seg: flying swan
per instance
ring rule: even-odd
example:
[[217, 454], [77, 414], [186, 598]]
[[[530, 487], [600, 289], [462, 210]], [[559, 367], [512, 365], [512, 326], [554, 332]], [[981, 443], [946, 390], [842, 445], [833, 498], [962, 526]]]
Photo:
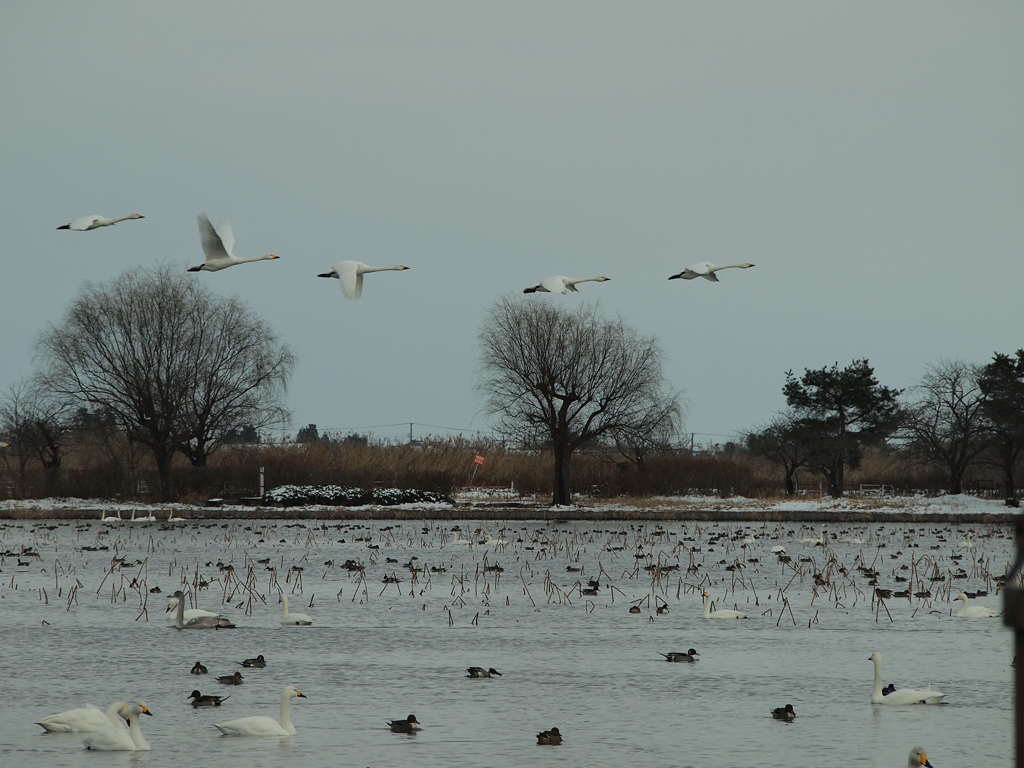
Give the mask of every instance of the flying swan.
[[214, 725], [226, 736], [270, 736], [281, 737], [295, 735], [297, 731], [292, 723], [290, 712], [290, 699], [297, 697], [307, 698], [293, 686], [287, 686], [282, 690], [279, 721], [267, 716], [252, 716], [238, 719]]
[[119, 725], [98, 731], [82, 740], [87, 749], [102, 751], [149, 751], [151, 747], [141, 734], [140, 714], [153, 715], [142, 701], [133, 704], [128, 710], [128, 715], [130, 719], [130, 727], [127, 731]]
[[522, 293], [549, 292], [559, 294], [565, 294], [568, 292], [578, 292], [576, 284], [589, 281], [600, 282], [608, 281], [610, 278], [603, 276], [592, 277], [580, 279], [571, 279], [565, 276], [560, 275], [548, 278], [533, 286], [524, 289]]
[[202, 247], [205, 255], [205, 260], [203, 264], [188, 268], [189, 272], [206, 271], [218, 271], [239, 264], [261, 260], [278, 259], [277, 255], [272, 254], [256, 257], [239, 258], [233, 255], [234, 239], [233, 231], [229, 223], [225, 222], [221, 224], [219, 233], [214, 228], [206, 214], [199, 214], [197, 218]]
[[97, 215], [84, 216], [76, 219], [68, 224], [58, 227], [57, 230], [84, 231], [88, 231], [103, 227], [115, 225], [116, 223], [127, 220], [144, 218], [144, 216], [137, 214], [131, 214], [118, 218], [112, 219]]
[[357, 299], [361, 296], [364, 274], [385, 271], [400, 271], [409, 269], [409, 267], [401, 265], [382, 267], [374, 267], [358, 261], [345, 260], [334, 265], [330, 271], [317, 275], [322, 278], [339, 278], [341, 288], [345, 297], [349, 299]]
[[878, 651], [872, 653], [869, 658], [874, 664], [874, 686], [871, 698], [872, 704], [895, 704], [899, 705], [920, 704], [938, 704], [945, 697], [944, 693], [934, 690], [917, 688], [911, 689], [904, 688], [895, 690], [886, 695], [882, 694], [882, 677], [881, 668], [882, 656]]
[[716, 265], [710, 262], [705, 261], [696, 263], [679, 273], [671, 276], [667, 279], [683, 279], [690, 280], [700, 277], [713, 282], [720, 281], [715, 272], [729, 268], [737, 268], [746, 269], [755, 266], [753, 263], [746, 263], [723, 265]]

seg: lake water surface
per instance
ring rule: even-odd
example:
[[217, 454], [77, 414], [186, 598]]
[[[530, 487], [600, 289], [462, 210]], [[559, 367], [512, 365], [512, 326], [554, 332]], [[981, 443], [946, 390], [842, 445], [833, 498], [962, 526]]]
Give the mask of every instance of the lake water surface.
[[[793, 525], [586, 523], [377, 522], [192, 521], [177, 523], [5, 522], [0, 530], [0, 659], [5, 695], [0, 698], [0, 766], [212, 766], [226, 768], [353, 766], [667, 766], [727, 767], [905, 766], [910, 747], [922, 743], [935, 767], [1012, 765], [1012, 633], [998, 620], [963, 620], [951, 616], [959, 590], [991, 590], [977, 603], [1002, 608], [990, 575], [1005, 573], [1014, 555], [1007, 527], [891, 524], [828, 526], [827, 547], [798, 541], [820, 533]], [[69, 708], [143, 699], [155, 715], [141, 722], [152, 752], [98, 753], [84, 750], [80, 734], [44, 735], [34, 721]], [[297, 735], [283, 740], [222, 737], [213, 723], [255, 714], [277, 716], [281, 688], [292, 683], [308, 697], [292, 702]], [[165, 619], [166, 597], [179, 587], [192, 591], [202, 608], [224, 611], [239, 627], [223, 631], [176, 631]], [[889, 707], [870, 704], [873, 670], [868, 655], [883, 653], [885, 682], [937, 688], [948, 695], [941, 706]], [[879, 609], [858, 563], [876, 568], [880, 587], [932, 589], [933, 599], [890, 599]], [[700, 588], [707, 588], [718, 607], [744, 610], [748, 621], [703, 621]], [[312, 615], [312, 627], [281, 627], [278, 587], [291, 597], [291, 609]], [[193, 689], [232, 697], [219, 708], [192, 709], [186, 698]], [[414, 713], [424, 726], [415, 736], [392, 734], [384, 722]], [[667, 664], [658, 653], [693, 648], [701, 654], [697, 664]], [[557, 725], [565, 738], [561, 747], [536, 746], [535, 733]], [[454, 524], [465, 538], [504, 537], [508, 545], [455, 545]], [[789, 702], [797, 711], [795, 723], [776, 722], [768, 712]], [[496, 667], [501, 678], [466, 679], [468, 666]], [[235, 662], [261, 653], [267, 668], [243, 670]], [[219, 686], [213, 678], [240, 670], [243, 686]], [[967, 529], [978, 533], [974, 550], [955, 548]], [[769, 549], [784, 544], [793, 563], [781, 564]], [[595, 598], [579, 594], [590, 578], [602, 584]], [[210, 668], [207, 677], [188, 674], [197, 659]], [[349, 558], [365, 566], [362, 572], [341, 568]], [[424, 568], [414, 583], [406, 563]], [[815, 571], [831, 582], [814, 590]], [[679, 570], [643, 571], [656, 562]]]

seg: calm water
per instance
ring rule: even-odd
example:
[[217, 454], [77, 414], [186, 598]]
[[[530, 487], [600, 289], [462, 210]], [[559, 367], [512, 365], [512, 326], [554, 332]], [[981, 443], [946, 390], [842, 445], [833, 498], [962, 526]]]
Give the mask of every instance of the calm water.
[[[710, 537], [744, 530], [742, 525], [665, 524], [662, 528], [636, 523], [514, 524], [503, 528], [504, 548], [454, 545], [451, 521], [381, 525], [257, 522], [109, 525], [93, 523], [7, 523], [0, 531], [0, 551], [35, 547], [41, 558], [6, 556], [0, 563], [0, 663], [6, 695], [0, 699], [0, 764], [7, 766], [124, 766], [207, 765], [222, 768], [352, 766], [745, 766], [905, 766], [910, 747], [923, 743], [934, 766], [1011, 766], [1012, 636], [999, 620], [952, 619], [950, 598], [962, 590], [993, 589], [979, 604], [1002, 607], [987, 574], [1003, 574], [1012, 558], [1009, 530], [976, 525], [977, 548], [958, 562], [949, 559], [964, 532], [938, 525], [831, 526], [828, 549], [797, 541], [812, 532], [790, 524], [747, 528], [753, 543]], [[98, 753], [83, 750], [80, 734], [44, 735], [34, 721], [68, 708], [143, 698], [155, 716], [141, 723], [152, 752]], [[866, 577], [855, 569], [859, 552], [880, 571], [880, 585], [901, 588], [892, 578], [912, 563], [927, 576], [964, 570], [970, 578], [932, 583], [933, 601], [890, 599], [877, 621]], [[294, 683], [306, 696], [291, 707], [298, 735], [284, 740], [222, 737], [212, 723], [255, 714], [278, 715], [280, 689]], [[233, 631], [175, 631], [165, 620], [166, 597], [184, 582], [209, 581], [199, 592], [199, 607], [225, 611], [239, 626]], [[869, 703], [873, 671], [868, 655], [877, 649], [885, 656], [884, 679], [901, 687], [931, 686], [948, 693], [944, 706], [874, 707]], [[752, 616], [748, 621], [702, 621], [698, 584], [706, 585], [720, 607], [737, 605]], [[275, 580], [291, 598], [291, 610], [311, 614], [313, 627], [281, 627]], [[243, 670], [244, 686], [222, 687], [213, 678], [241, 670], [234, 661], [261, 653], [268, 668]], [[193, 709], [186, 699], [192, 688], [232, 697], [219, 709]], [[425, 728], [414, 736], [391, 734], [384, 721], [415, 713]], [[657, 652], [695, 647], [702, 656], [697, 664], [667, 664]], [[566, 739], [560, 747], [537, 747], [534, 734], [557, 725]], [[823, 570], [832, 556], [834, 589], [814, 590], [810, 573]], [[682, 566], [655, 583], [641, 567], [658, 560]], [[589, 601], [571, 586], [579, 579], [600, 578], [600, 594]], [[806, 574], [802, 578], [768, 552], [780, 542]], [[768, 710], [791, 702], [798, 716], [792, 725], [772, 720]], [[474, 680], [464, 676], [467, 666], [497, 667], [503, 678]], [[498, 538], [501, 523], [460, 522], [464, 537], [479, 529]], [[364, 577], [339, 567], [349, 558], [365, 563]], [[205, 678], [188, 674], [197, 659], [211, 669]], [[265, 599], [244, 607], [246, 585]], [[427, 567], [413, 584], [405, 562]], [[792, 607], [780, 618], [779, 594], [783, 587]], [[669, 613], [654, 616], [655, 597], [668, 603]], [[629, 605], [646, 597], [641, 615], [629, 614]], [[114, 556], [124, 557], [127, 564], [108, 574]], [[218, 561], [235, 566], [233, 577], [217, 568]], [[142, 596], [148, 597], [148, 616], [139, 617]], [[381, 583], [392, 572], [402, 581], [398, 585]], [[638, 542], [653, 559], [636, 558]], [[739, 559], [746, 569], [725, 571]], [[482, 572], [497, 562], [504, 572]], [[222, 606], [226, 581], [232, 598]]]

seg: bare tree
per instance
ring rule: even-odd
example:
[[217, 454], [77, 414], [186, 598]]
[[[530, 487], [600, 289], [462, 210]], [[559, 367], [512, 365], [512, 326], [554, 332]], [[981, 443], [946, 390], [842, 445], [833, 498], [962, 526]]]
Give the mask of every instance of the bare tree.
[[35, 407], [34, 389], [29, 381], [21, 380], [11, 386], [0, 399], [0, 440], [5, 444], [0, 450], [0, 455], [8, 474], [13, 480], [15, 492], [19, 497], [24, 498], [28, 485], [28, 465], [36, 457], [38, 445], [38, 433], [34, 425]]
[[762, 457], [771, 463], [779, 465], [783, 469], [785, 494], [793, 496], [796, 492], [796, 472], [802, 467], [808, 465], [819, 451], [814, 431], [809, 429], [794, 413], [785, 413], [774, 418], [765, 425], [759, 427], [745, 435], [745, 442], [751, 453]]
[[[233, 414], [234, 394], [226, 389], [241, 385], [256, 400], [256, 412], [280, 412], [279, 398], [295, 360], [287, 346], [280, 345], [267, 324], [238, 301], [215, 297], [208, 288], [165, 265], [154, 269], [136, 268], [123, 273], [108, 284], [86, 283], [59, 325], [45, 330], [36, 344], [42, 367], [39, 378], [52, 393], [105, 409], [130, 439], [140, 442], [152, 452], [164, 499], [173, 499], [172, 462], [175, 451], [192, 440], [201, 441], [203, 452], [222, 430], [242, 425], [213, 417], [218, 408]], [[243, 409], [246, 423], [253, 420], [252, 400]], [[246, 361], [241, 363], [228, 352], [240, 350]], [[200, 407], [208, 407], [209, 413], [196, 418]], [[228, 315], [218, 309], [229, 305]]]
[[988, 444], [989, 430], [984, 410], [984, 399], [978, 379], [981, 373], [980, 367], [957, 360], [943, 360], [929, 367], [920, 382], [909, 390], [913, 402], [907, 407], [902, 432], [905, 442], [904, 450], [925, 463], [941, 465], [947, 473], [950, 494], [958, 494], [962, 492], [964, 474], [971, 463], [984, 452]]
[[506, 298], [499, 299], [489, 311], [480, 334], [481, 358], [478, 386], [487, 398], [487, 410], [498, 417], [500, 431], [523, 443], [547, 445], [554, 455], [553, 505], [570, 504], [569, 465], [573, 451], [589, 441], [605, 437], [636, 445], [667, 429], [675, 429], [681, 416], [680, 394], [667, 390], [662, 373], [663, 354], [654, 337], [642, 337], [620, 319], [608, 320], [598, 315], [596, 307], [587, 304], [572, 312], [550, 304]]

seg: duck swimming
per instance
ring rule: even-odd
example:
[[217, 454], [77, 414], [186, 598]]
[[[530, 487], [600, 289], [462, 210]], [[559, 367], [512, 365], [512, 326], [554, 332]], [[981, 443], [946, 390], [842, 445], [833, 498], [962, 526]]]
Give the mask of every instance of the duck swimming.
[[788, 703], [785, 707], [775, 708], [771, 713], [774, 719], [787, 721], [791, 721], [795, 719], [795, 712], [793, 706]]
[[410, 714], [405, 720], [399, 720], [387, 721], [392, 732], [399, 733], [412, 733], [421, 729], [420, 724], [414, 714]]
[[197, 661], [190, 671], [190, 674], [199, 675], [208, 674], [208, 669], [198, 661]]
[[562, 737], [557, 727], [554, 727], [549, 730], [537, 734], [538, 745], [560, 745], [562, 742]]
[[493, 676], [502, 676], [500, 672], [493, 668], [485, 669], [481, 667], [471, 667], [467, 669], [468, 674], [466, 676], [470, 678], [489, 678]]
[[220, 706], [223, 701], [231, 696], [204, 695], [200, 694], [199, 690], [194, 690], [188, 697], [191, 701], [192, 707]]
[[244, 683], [244, 679], [241, 674], [242, 673], [236, 671], [233, 675], [221, 676], [216, 678], [217, 682], [226, 685], [241, 685]]
[[659, 654], [665, 657], [666, 661], [671, 662], [693, 663], [699, 660], [693, 657], [700, 655], [695, 649], [691, 648], [686, 652], [671, 652], [667, 654], [658, 652]]
[[249, 658], [237, 663], [246, 668], [266, 668], [266, 662], [262, 654], [254, 658]]

